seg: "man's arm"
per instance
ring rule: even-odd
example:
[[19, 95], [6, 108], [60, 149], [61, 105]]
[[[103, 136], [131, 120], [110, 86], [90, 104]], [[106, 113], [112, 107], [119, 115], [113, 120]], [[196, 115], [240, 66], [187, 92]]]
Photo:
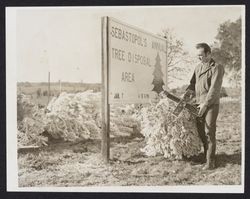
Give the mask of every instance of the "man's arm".
[[184, 99], [188, 99], [189, 97], [189, 99], [194, 97], [195, 95], [195, 87], [196, 81], [195, 72], [194, 72], [190, 81], [190, 83], [188, 87], [187, 86], [186, 91], [183, 97]]
[[196, 81], [195, 72], [194, 72], [190, 81], [190, 83], [188, 87], [187, 86], [186, 90], [191, 90], [195, 92], [195, 87]]
[[212, 72], [211, 85], [208, 92], [206, 99], [204, 103], [207, 106], [209, 106], [213, 104], [218, 97], [220, 97], [220, 92], [222, 84], [224, 73], [224, 67], [221, 65], [217, 65], [212, 68]]

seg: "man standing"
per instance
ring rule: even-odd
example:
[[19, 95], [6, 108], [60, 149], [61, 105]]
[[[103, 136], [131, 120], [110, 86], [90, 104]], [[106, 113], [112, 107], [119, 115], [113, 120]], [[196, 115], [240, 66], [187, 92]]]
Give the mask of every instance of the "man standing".
[[197, 129], [204, 146], [204, 158], [206, 161], [206, 163], [202, 170], [213, 169], [215, 168], [216, 137], [216, 122], [219, 110], [220, 91], [221, 89], [224, 72], [224, 67], [216, 63], [211, 57], [211, 49], [208, 44], [204, 43], [200, 43], [196, 45], [197, 54], [200, 62], [196, 67], [193, 75], [191, 79], [190, 84], [187, 89], [189, 94], [192, 93], [195, 95], [196, 103], [199, 109], [199, 117], [197, 117]]

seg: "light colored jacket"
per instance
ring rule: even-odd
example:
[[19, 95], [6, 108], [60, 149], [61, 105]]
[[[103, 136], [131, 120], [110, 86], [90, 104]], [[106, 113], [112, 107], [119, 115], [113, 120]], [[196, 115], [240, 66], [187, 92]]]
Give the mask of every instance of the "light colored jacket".
[[212, 105], [213, 104], [219, 104], [220, 98], [220, 94], [224, 73], [224, 68], [222, 65], [218, 64], [212, 59], [207, 63], [201, 63], [196, 66], [194, 73], [191, 79], [190, 84], [187, 89], [193, 90], [195, 92], [196, 102], [198, 104], [204, 103], [208, 106]]

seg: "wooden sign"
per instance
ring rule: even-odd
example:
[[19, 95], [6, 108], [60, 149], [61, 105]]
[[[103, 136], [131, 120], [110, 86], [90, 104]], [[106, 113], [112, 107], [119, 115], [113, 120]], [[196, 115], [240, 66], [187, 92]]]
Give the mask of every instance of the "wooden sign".
[[166, 58], [167, 43], [165, 39], [139, 29], [121, 22], [113, 18], [108, 18], [108, 49], [109, 92], [109, 103], [147, 103], [152, 99], [154, 99], [159, 92], [166, 88], [167, 84], [167, 56]]
[[101, 148], [103, 160], [108, 164], [110, 153], [110, 103], [147, 103], [158, 95], [161, 91], [167, 87], [167, 57], [166, 53], [167, 47], [167, 43], [165, 39], [149, 33], [121, 22], [113, 18], [107, 17], [103, 17], [102, 20], [102, 146]]

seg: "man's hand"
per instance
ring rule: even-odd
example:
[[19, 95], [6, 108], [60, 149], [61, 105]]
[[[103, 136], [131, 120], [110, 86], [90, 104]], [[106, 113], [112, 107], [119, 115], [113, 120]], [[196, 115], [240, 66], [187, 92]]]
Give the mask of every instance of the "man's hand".
[[194, 95], [194, 91], [193, 91], [189, 89], [180, 97], [185, 100], [190, 100]]
[[202, 117], [205, 112], [207, 108], [207, 105], [204, 103], [202, 103], [198, 106], [199, 110], [199, 114], [198, 112], [199, 117]]

